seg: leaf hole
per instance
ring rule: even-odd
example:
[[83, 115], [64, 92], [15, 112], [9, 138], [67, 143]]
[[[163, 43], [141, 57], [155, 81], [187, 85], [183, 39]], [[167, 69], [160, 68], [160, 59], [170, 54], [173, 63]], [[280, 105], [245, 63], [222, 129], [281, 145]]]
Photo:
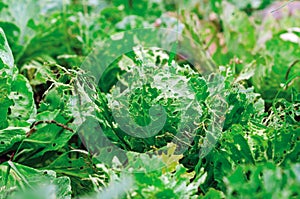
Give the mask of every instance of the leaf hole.
[[246, 174], [246, 179], [249, 180], [250, 180], [251, 172], [249, 169], [245, 174]]
[[232, 196], [237, 196], [238, 194], [238, 193], [235, 189], [232, 193]]

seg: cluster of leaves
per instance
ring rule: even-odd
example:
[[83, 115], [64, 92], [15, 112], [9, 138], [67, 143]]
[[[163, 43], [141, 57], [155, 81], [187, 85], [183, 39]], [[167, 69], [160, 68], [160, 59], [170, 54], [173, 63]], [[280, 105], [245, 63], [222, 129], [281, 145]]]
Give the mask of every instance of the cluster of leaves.
[[[115, 1], [67, 1], [1, 0], [0, 8], [0, 198], [209, 198], [300, 198], [300, 180], [300, 55], [299, 14], [286, 6], [272, 13], [267, 6], [273, 2], [268, 0], [249, 0], [241, 2], [236, 0], [190, 1], [179, 2], [170, 0]], [[130, 30], [149, 27], [171, 29], [191, 39], [186, 41], [175, 34], [156, 37], [158, 32]], [[158, 42], [171, 47], [165, 50], [143, 46], [144, 42], [154, 44]], [[127, 30], [119, 40], [120, 34], [110, 43], [111, 35]], [[211, 52], [212, 60], [206, 57], [204, 50]], [[203, 74], [209, 70], [213, 73], [209, 77]], [[99, 52], [91, 51], [94, 46], [98, 47]], [[101, 74], [101, 78], [95, 77], [95, 72]], [[125, 52], [119, 56], [116, 51]], [[190, 44], [191, 40], [199, 45]]]

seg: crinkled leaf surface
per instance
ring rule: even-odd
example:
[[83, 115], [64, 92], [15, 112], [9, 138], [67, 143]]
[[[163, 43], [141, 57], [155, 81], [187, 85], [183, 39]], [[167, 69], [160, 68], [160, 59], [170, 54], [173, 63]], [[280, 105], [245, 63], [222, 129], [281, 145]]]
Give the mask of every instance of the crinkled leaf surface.
[[9, 107], [12, 103], [8, 96], [9, 96], [11, 88], [10, 86], [11, 84], [14, 67], [14, 61], [11, 50], [10, 49], [8, 45], [6, 37], [1, 27], [0, 29], [0, 105], [1, 103], [0, 112], [0, 129], [2, 129], [8, 126], [7, 118], [8, 110]]
[[14, 78], [14, 79], [11, 86], [11, 92], [9, 97], [13, 100], [13, 104], [10, 108], [11, 114], [10, 112], [9, 118], [12, 120], [23, 120], [25, 121], [33, 117], [36, 111], [33, 96], [33, 92], [31, 87], [28, 81], [23, 75], [19, 74]]

